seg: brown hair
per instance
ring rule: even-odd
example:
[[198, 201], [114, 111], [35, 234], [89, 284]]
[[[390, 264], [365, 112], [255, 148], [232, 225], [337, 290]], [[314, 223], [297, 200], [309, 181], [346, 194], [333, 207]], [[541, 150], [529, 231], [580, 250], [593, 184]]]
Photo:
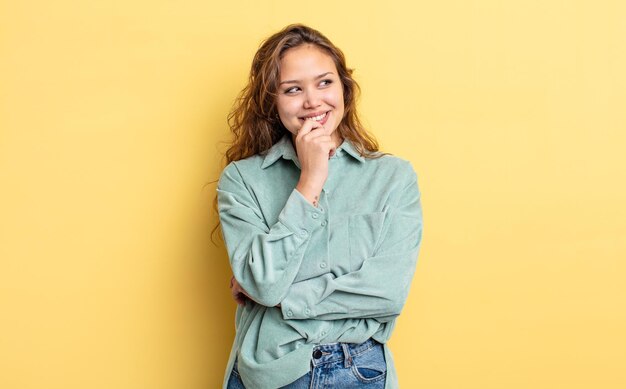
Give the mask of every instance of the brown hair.
[[[255, 55], [252, 64], [248, 82], [236, 99], [228, 116], [228, 124], [234, 136], [234, 140], [226, 152], [224, 165], [258, 154], [264, 154], [288, 132], [279, 119], [276, 105], [277, 91], [280, 79], [280, 61], [287, 50], [305, 44], [312, 44], [322, 50], [333, 59], [343, 88], [344, 106], [344, 115], [337, 129], [341, 137], [350, 140], [361, 155], [366, 158], [379, 158], [387, 153], [380, 153], [377, 141], [363, 126], [357, 114], [356, 104], [360, 93], [360, 87], [352, 77], [353, 69], [347, 68], [344, 53], [319, 31], [302, 24], [291, 24], [264, 40]], [[218, 212], [217, 194], [213, 202], [214, 211]], [[220, 224], [218, 216], [218, 223], [212, 231], [211, 237]]]

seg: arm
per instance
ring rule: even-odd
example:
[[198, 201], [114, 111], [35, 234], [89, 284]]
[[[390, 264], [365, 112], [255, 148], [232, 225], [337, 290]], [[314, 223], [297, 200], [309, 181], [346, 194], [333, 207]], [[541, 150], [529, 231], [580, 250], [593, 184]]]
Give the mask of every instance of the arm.
[[420, 195], [415, 172], [409, 164], [410, 171], [406, 174], [407, 180], [400, 188], [395, 200], [389, 208], [383, 227], [381, 243], [372, 256], [366, 259], [359, 270], [337, 277], [330, 273], [314, 278], [294, 283], [280, 304], [284, 319], [309, 319], [313, 318], [328, 320], [346, 318], [374, 318], [381, 323], [391, 321], [399, 315], [408, 295], [410, 284], [414, 273], [422, 235], [422, 213]]
[[309, 238], [315, 230], [322, 227], [311, 215], [324, 212], [310, 204], [295, 188], [291, 193], [275, 224], [269, 227], [265, 223], [258, 206], [246, 186], [236, 164], [231, 162], [224, 170], [218, 184], [218, 209], [223, 234], [233, 274], [239, 284], [254, 301], [266, 306], [274, 306], [280, 303], [298, 273]]

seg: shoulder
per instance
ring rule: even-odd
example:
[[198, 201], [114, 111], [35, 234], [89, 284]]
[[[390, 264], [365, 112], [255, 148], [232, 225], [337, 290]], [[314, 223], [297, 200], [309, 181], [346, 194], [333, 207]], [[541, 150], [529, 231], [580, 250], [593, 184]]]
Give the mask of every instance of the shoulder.
[[249, 176], [251, 172], [254, 176], [258, 176], [258, 173], [262, 171], [261, 166], [265, 157], [261, 154], [257, 154], [237, 161], [232, 161], [224, 167], [220, 175], [218, 186], [228, 180], [234, 180], [242, 182], [244, 181], [244, 177]]
[[410, 183], [417, 180], [417, 174], [410, 160], [391, 154], [386, 154], [378, 158], [366, 159], [367, 163], [371, 165], [375, 168], [377, 174], [383, 174], [394, 179], [394, 180], [402, 182]]

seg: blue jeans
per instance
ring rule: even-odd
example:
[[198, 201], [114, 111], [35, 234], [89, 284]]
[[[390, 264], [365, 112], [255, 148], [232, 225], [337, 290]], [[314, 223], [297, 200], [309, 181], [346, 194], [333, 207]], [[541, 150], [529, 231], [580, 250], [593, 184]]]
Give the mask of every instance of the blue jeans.
[[[339, 388], [344, 389], [357, 388], [384, 389], [387, 368], [382, 344], [370, 338], [362, 344], [344, 343], [320, 344], [313, 349], [309, 372], [295, 381], [280, 389], [334, 389]], [[228, 389], [245, 389], [237, 369], [237, 360], [236, 360], [228, 382]]]

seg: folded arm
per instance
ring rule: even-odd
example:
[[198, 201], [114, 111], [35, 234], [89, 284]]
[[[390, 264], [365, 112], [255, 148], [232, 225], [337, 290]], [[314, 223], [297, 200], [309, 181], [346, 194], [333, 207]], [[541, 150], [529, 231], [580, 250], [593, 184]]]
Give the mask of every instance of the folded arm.
[[387, 322], [396, 318], [400, 313], [406, 300], [415, 270], [422, 234], [422, 212], [420, 194], [417, 182], [417, 177], [411, 165], [407, 163], [409, 167], [406, 174], [407, 179], [399, 189], [383, 223], [382, 239], [372, 256], [365, 259], [360, 269], [337, 277], [330, 273], [296, 283], [290, 286], [281, 304], [284, 319], [309, 319], [313, 318], [329, 320], [347, 318], [374, 318], [380, 322]]
[[279, 215], [278, 220], [274, 225], [268, 227], [254, 198], [250, 193], [235, 163], [230, 163], [223, 171], [218, 184], [218, 208], [222, 231], [234, 277], [249, 297], [258, 303], [267, 306], [275, 306], [281, 302], [298, 273], [310, 236], [321, 227], [313, 215], [324, 213], [306, 200], [303, 195], [294, 188]]

